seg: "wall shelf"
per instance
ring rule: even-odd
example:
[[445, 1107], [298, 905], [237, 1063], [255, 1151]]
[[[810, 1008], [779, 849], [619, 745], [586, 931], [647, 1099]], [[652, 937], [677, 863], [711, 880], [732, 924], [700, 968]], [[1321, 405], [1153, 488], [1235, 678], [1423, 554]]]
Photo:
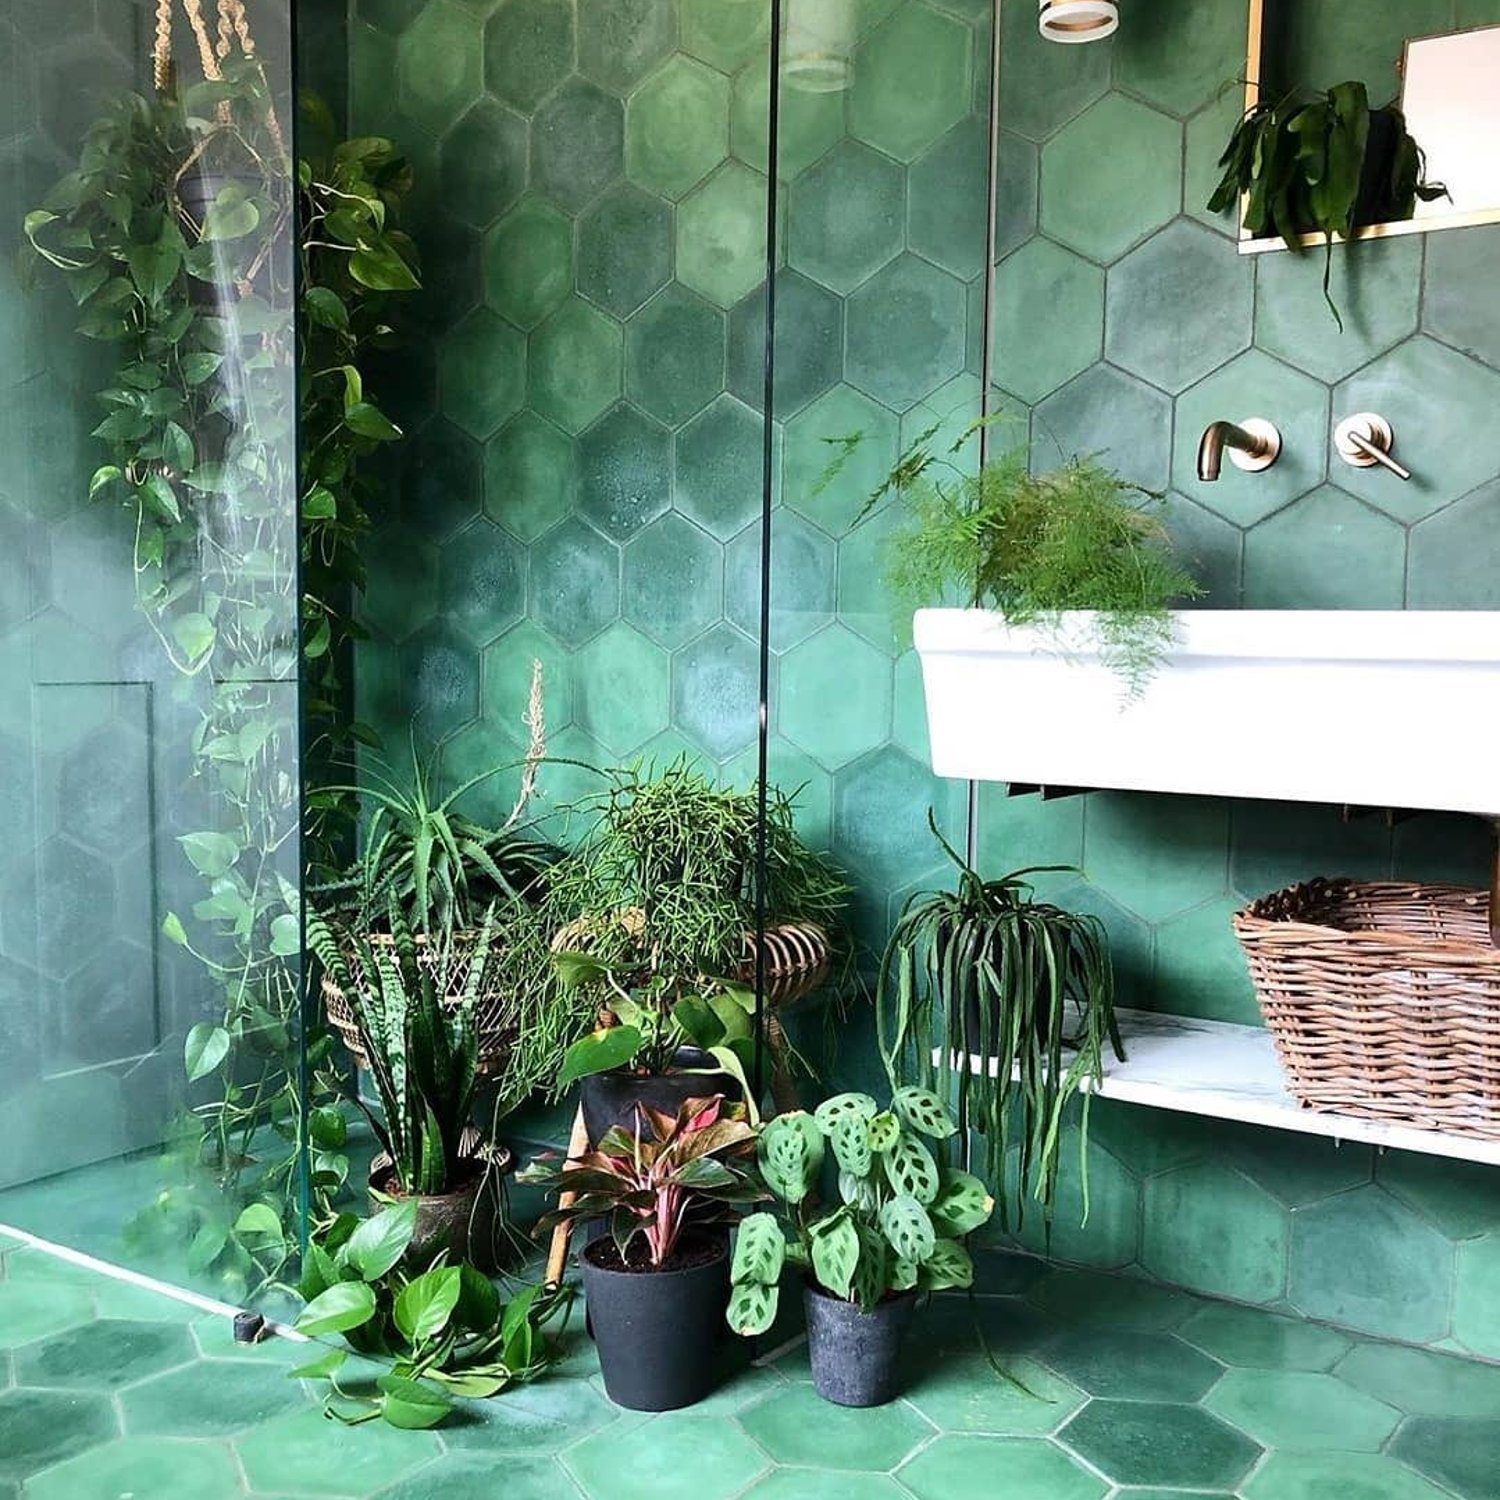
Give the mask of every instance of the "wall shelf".
[[[1303, 1109], [1288, 1093], [1270, 1033], [1258, 1027], [1123, 1008], [1117, 1012], [1128, 1059], [1123, 1064], [1107, 1053], [1103, 1083], [1095, 1092], [1101, 1097], [1189, 1114], [1233, 1120], [1324, 1137], [1500, 1166], [1500, 1142]], [[969, 1057], [970, 1071], [995, 1070], [995, 1061]]]

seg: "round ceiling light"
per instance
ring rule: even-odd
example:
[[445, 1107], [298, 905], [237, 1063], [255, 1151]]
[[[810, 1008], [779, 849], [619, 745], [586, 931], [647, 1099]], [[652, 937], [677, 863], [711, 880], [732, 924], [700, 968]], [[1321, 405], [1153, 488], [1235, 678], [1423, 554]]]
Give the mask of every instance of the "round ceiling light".
[[1118, 7], [1114, 0], [1039, 0], [1039, 28], [1043, 37], [1056, 42], [1074, 44], [1100, 40], [1114, 33], [1119, 25]]

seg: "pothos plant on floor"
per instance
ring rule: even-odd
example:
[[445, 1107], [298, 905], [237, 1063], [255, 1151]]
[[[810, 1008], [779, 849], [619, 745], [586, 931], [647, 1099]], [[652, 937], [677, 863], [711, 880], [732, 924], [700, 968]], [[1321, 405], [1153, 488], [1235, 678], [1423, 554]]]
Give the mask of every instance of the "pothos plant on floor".
[[[343, 1213], [309, 1246], [299, 1290], [306, 1303], [293, 1326], [314, 1339], [340, 1334], [351, 1349], [333, 1349], [290, 1372], [295, 1377], [328, 1382], [327, 1415], [350, 1425], [378, 1418], [398, 1428], [421, 1429], [439, 1425], [455, 1411], [455, 1398], [487, 1399], [539, 1374], [554, 1360], [572, 1299], [570, 1290], [528, 1286], [506, 1301], [491, 1280], [470, 1263], [441, 1256], [430, 1262], [413, 1254], [419, 1207], [411, 1200], [387, 1208], [364, 1220]], [[350, 1350], [363, 1359], [356, 1375], [348, 1375]], [[371, 1378], [370, 1360], [387, 1367]]]
[[[163, 934], [200, 960], [216, 993], [214, 1016], [193, 1026], [183, 1045], [189, 1083], [217, 1082], [215, 1095], [196, 1105], [183, 1182], [172, 1181], [136, 1232], [188, 1245], [189, 1266], [243, 1292], [276, 1275], [296, 1246], [297, 1176], [309, 1141], [317, 1160], [312, 1192], [323, 1213], [347, 1171], [339, 1074], [327, 1034], [299, 1035], [296, 758], [300, 740], [315, 760], [349, 739], [340, 675], [352, 627], [348, 596], [361, 580], [353, 546], [365, 528], [366, 457], [401, 434], [375, 403], [360, 367], [389, 333], [385, 310], [391, 296], [417, 287], [414, 251], [396, 221], [411, 176], [389, 141], [367, 138], [293, 164], [247, 27], [228, 35], [226, 58], [204, 48], [208, 77], [178, 87], [169, 60], [172, 6], [162, 6], [156, 93], [119, 99], [88, 131], [78, 164], [24, 221], [33, 262], [58, 272], [78, 307], [77, 331], [113, 353], [96, 434], [105, 451], [88, 496], [129, 513], [138, 604], [172, 669], [199, 688], [199, 722], [184, 752], [208, 793], [209, 820], [179, 838], [184, 858], [205, 886], [188, 922], [169, 911]], [[312, 865], [328, 865], [353, 809], [347, 801], [316, 807], [303, 844]], [[311, 684], [304, 735], [285, 688], [302, 670]], [[297, 378], [294, 287], [301, 280], [305, 366]], [[301, 472], [291, 459], [300, 416]]]
[[1300, 253], [1306, 234], [1325, 235], [1323, 290], [1329, 308], [1342, 330], [1343, 321], [1329, 291], [1334, 238], [1350, 239], [1362, 225], [1410, 220], [1417, 205], [1447, 195], [1445, 185], [1427, 181], [1424, 152], [1407, 130], [1404, 114], [1395, 103], [1372, 108], [1363, 82], [1347, 81], [1320, 92], [1293, 90], [1275, 99], [1260, 99], [1237, 124], [1218, 163], [1224, 173], [1206, 207], [1212, 212], [1226, 212], [1243, 200], [1243, 229], [1252, 236], [1279, 235], [1289, 250]]
[[559, 1193], [558, 1207], [540, 1220], [537, 1233], [603, 1219], [609, 1232], [584, 1245], [580, 1257], [584, 1292], [608, 1396], [619, 1406], [656, 1412], [691, 1405], [706, 1396], [714, 1385], [716, 1337], [729, 1295], [729, 1256], [725, 1224], [735, 1210], [764, 1196], [751, 1175], [756, 1139], [741, 1107], [714, 1096], [689, 1099], [672, 1115], [640, 1105], [630, 1128], [612, 1126], [594, 1147], [575, 1160], [541, 1157], [521, 1174], [520, 1180]]
[[1114, 981], [1107, 937], [1100, 919], [1036, 899], [1027, 876], [1057, 872], [1039, 867], [986, 881], [942, 839], [933, 823], [933, 832], [958, 871], [955, 890], [918, 891], [907, 899], [883, 953], [876, 998], [877, 1029], [890, 1079], [912, 1078], [957, 1103], [960, 1117], [984, 1137], [986, 1177], [1015, 1185], [1004, 1201], [1002, 1222], [1021, 1221], [1027, 1196], [1034, 1198], [1050, 1224], [1056, 1192], [1066, 1111], [1080, 1094], [1079, 1161], [1087, 1217], [1087, 1139], [1091, 1093], [1085, 1087], [1102, 1079], [1106, 1046], [1125, 1057], [1114, 1011]]
[[[765, 1333], [775, 1320], [783, 1264], [797, 1266], [805, 1275], [805, 1306], [813, 1377], [820, 1395], [843, 1406], [883, 1405], [898, 1393], [901, 1343], [918, 1292], [970, 1287], [975, 1267], [961, 1239], [988, 1221], [994, 1202], [982, 1180], [941, 1160], [958, 1126], [941, 1100], [925, 1088], [897, 1087], [887, 1110], [865, 1093], [844, 1093], [821, 1103], [813, 1113], [780, 1114], [761, 1130], [756, 1148], [760, 1174], [781, 1205], [789, 1225], [785, 1231], [772, 1213], [752, 1213], [739, 1227], [731, 1272], [730, 1325], [744, 1336]], [[828, 1148], [837, 1167], [838, 1204], [820, 1205], [813, 1197]]]

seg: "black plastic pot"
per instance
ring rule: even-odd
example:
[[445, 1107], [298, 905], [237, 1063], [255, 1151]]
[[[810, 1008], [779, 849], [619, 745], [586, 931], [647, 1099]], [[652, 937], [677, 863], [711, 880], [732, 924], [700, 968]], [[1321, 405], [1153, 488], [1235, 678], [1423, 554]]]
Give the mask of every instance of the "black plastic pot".
[[868, 1311], [807, 1285], [804, 1300], [812, 1372], [816, 1389], [825, 1400], [847, 1407], [868, 1407], [886, 1404], [900, 1395], [900, 1359], [904, 1336], [915, 1308], [916, 1294], [910, 1291], [893, 1295]]
[[582, 1283], [607, 1394], [616, 1405], [637, 1411], [668, 1411], [692, 1405], [712, 1393], [719, 1372], [719, 1330], [723, 1325], [730, 1291], [728, 1243], [715, 1240], [685, 1242], [683, 1248], [701, 1257], [681, 1270], [618, 1270], [600, 1262], [611, 1257], [614, 1247], [610, 1238], [592, 1240], [580, 1258]]
[[[584, 1077], [581, 1087], [581, 1105], [590, 1143], [595, 1145], [610, 1127], [617, 1125], [628, 1130], [634, 1127], [637, 1103], [674, 1115], [688, 1099], [722, 1094], [734, 1100], [740, 1097], [739, 1085], [729, 1073], [674, 1072], [641, 1074], [621, 1070]], [[673, 1056], [675, 1068], [700, 1068], [713, 1065], [711, 1056], [693, 1048], [682, 1048]]]
[[1369, 128], [1353, 220], [1358, 226], [1390, 220], [1394, 214], [1390, 185], [1401, 129], [1395, 117], [1381, 109], [1372, 109], [1369, 118]]

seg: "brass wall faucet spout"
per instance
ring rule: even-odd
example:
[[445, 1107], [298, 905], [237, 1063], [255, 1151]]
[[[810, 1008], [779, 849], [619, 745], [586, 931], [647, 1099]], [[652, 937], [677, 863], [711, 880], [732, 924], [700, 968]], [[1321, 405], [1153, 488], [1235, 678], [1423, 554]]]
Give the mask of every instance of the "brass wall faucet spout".
[[1258, 418], [1250, 418], [1238, 424], [1221, 419], [1209, 424], [1201, 437], [1197, 460], [1197, 474], [1200, 481], [1211, 482], [1219, 479], [1223, 452], [1227, 448], [1236, 467], [1247, 472], [1260, 472], [1273, 465], [1281, 452], [1281, 435], [1271, 422]]

